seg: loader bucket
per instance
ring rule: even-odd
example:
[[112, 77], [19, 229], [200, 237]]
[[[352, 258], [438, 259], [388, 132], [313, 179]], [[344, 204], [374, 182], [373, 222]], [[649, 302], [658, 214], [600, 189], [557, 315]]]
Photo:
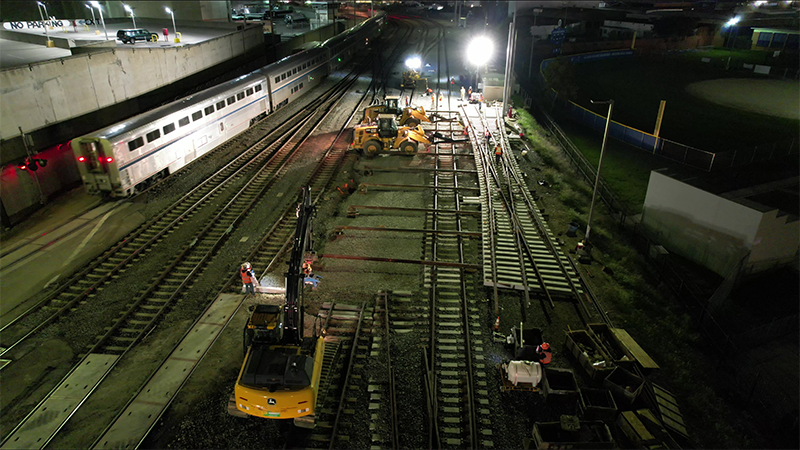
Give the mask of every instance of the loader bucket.
[[417, 126], [416, 128], [408, 130], [408, 137], [414, 141], [426, 144], [430, 144], [430, 142], [424, 133], [421, 127]]

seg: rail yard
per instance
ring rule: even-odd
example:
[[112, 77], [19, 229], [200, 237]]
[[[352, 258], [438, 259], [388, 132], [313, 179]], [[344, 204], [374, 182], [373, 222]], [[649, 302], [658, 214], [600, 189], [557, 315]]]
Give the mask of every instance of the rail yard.
[[[562, 235], [568, 224], [551, 218], [550, 208], [559, 207], [532, 169], [542, 164], [528, 148], [498, 101], [475, 105], [461, 99], [457, 80], [465, 63], [454, 51], [462, 35], [430, 18], [388, 16], [379, 33], [352, 52], [350, 64], [335, 69], [312, 90], [278, 108], [198, 160], [124, 199], [140, 207], [145, 221], [87, 265], [40, 295], [31, 307], [2, 324], [3, 358], [10, 361], [2, 369], [2, 448], [549, 448], [677, 448], [693, 445], [693, 425], [684, 420], [679, 396], [671, 394], [657, 361], [615, 322], [608, 300], [596, 294], [592, 279], [609, 273], [581, 263], [573, 249], [577, 240]], [[305, 256], [317, 277], [302, 287], [299, 297], [300, 334], [324, 338], [324, 349], [315, 356], [314, 400], [304, 426], [247, 411], [233, 392], [243, 368], [243, 331], [257, 305], [284, 306], [289, 257], [300, 212], [298, 204], [306, 187], [315, 208], [312, 246]], [[353, 146], [354, 129], [383, 120], [394, 124], [393, 143], [382, 147]], [[538, 376], [513, 378], [507, 364], [546, 341], [553, 350], [549, 364], [532, 363]], [[387, 97], [421, 107], [408, 129], [385, 113], [365, 118], [364, 110], [383, 103]], [[404, 83], [402, 64], [408, 55], [421, 55], [431, 68], [424, 83]], [[237, 268], [250, 261], [259, 281], [254, 294], [244, 296]], [[428, 142], [409, 137], [418, 128]]]

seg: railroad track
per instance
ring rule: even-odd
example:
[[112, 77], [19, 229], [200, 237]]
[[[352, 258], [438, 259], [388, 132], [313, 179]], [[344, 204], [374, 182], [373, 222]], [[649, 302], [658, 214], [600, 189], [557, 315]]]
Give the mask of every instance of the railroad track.
[[363, 391], [360, 380], [350, 378], [355, 370], [363, 369], [363, 361], [367, 359], [369, 346], [361, 341], [364, 336], [368, 343], [372, 325], [370, 319], [365, 320], [366, 310], [366, 302], [359, 306], [342, 303], [324, 303], [319, 312], [319, 316], [325, 319], [323, 330], [326, 346], [330, 343], [338, 345], [340, 356], [333, 365], [333, 369], [324, 389], [319, 390], [316, 417], [316, 426], [309, 439], [312, 448], [337, 448], [337, 444], [343, 448], [351, 448], [350, 439], [357, 436], [349, 434], [352, 416], [356, 414], [355, 405], [358, 401], [358, 393]]
[[[172, 358], [168, 357], [154, 373], [149, 381], [143, 388], [128, 404], [125, 410], [120, 412], [114, 421], [97, 440], [94, 445], [104, 448], [124, 446], [131, 442], [140, 442], [154, 425], [155, 421], [162, 414], [174, 395], [166, 399], [161, 399], [157, 402], [150, 401], [148, 393], [152, 390], [151, 383], [155, 385], [159, 384], [159, 374], [168, 370]], [[239, 209], [243, 212], [239, 215], [219, 213], [211, 222], [216, 227], [208, 227], [203, 231], [225, 229], [219, 239], [223, 240], [230, 229], [245, 213], [270, 186], [285, 173], [286, 168], [292, 163], [295, 153], [290, 152], [285, 155], [283, 162], [276, 170], [272, 170], [271, 176], [256, 176], [241, 190], [239, 195], [252, 197], [252, 202], [245, 202], [235, 196], [227, 205], [238, 205], [232, 209]], [[258, 248], [251, 256], [257, 261], [261, 258], [271, 258], [272, 265], [286, 244], [291, 241], [291, 232], [294, 228], [295, 217], [293, 204], [288, 209], [276, 224]], [[338, 166], [344, 160], [345, 150], [340, 147], [337, 151], [332, 144], [327, 150], [304, 184], [308, 184], [316, 201], [330, 183]], [[305, 122], [309, 127], [308, 131], [299, 130], [285, 141], [284, 148], [296, 148], [304, 135], [308, 135], [317, 125], [333, 108], [333, 104], [318, 110], [316, 116], [309, 117]], [[191, 270], [190, 275], [198, 275], [202, 270], [203, 260], [209, 258], [219, 246], [213, 245], [199, 261], [197, 266]], [[101, 359], [105, 364], [105, 371], [95, 384], [99, 384], [117, 361], [109, 362]], [[124, 354], [127, 350], [122, 350], [120, 345], [111, 345], [104, 348], [93, 348], [114, 352], [120, 351]], [[201, 234], [190, 247], [204, 248]], [[198, 361], [213, 342], [211, 339], [204, 348], [196, 351], [200, 354]], [[234, 275], [225, 286], [229, 289], [239, 283], [233, 282]], [[164, 391], [177, 393], [180, 386], [172, 386]], [[235, 217], [226, 228], [224, 222], [231, 217]], [[144, 404], [144, 410], [149, 408], [150, 412], [143, 417], [142, 410]], [[334, 142], [340, 137], [345, 128], [343, 126]], [[181, 352], [181, 343], [173, 350]], [[350, 119], [355, 115], [359, 109], [355, 108], [352, 113]], [[129, 350], [135, 341], [124, 341], [129, 344]], [[326, 362], [331, 359], [331, 355], [326, 355]], [[260, 190], [255, 187], [260, 184], [264, 186]], [[262, 174], [268, 171], [266, 167], [262, 169]], [[137, 415], [133, 419], [129, 419], [133, 414]], [[330, 352], [337, 347], [332, 345]], [[281, 154], [281, 148], [275, 154]], [[211, 232], [211, 236], [220, 234]], [[172, 267], [164, 272], [171, 272]], [[141, 401], [142, 396], [148, 401]], [[101, 340], [107, 341], [105, 335]], [[90, 356], [98, 355], [91, 352]], [[358, 78], [352, 77], [353, 82]], [[20, 442], [17, 438], [13, 442]], [[48, 408], [43, 406], [42, 411]], [[198, 258], [185, 258], [190, 260]], [[186, 285], [184, 281], [180, 286]], [[184, 376], [189, 377], [190, 372]], [[219, 327], [219, 332], [224, 327]], [[184, 363], [186, 358], [181, 358]], [[68, 385], [72, 383], [61, 383]], [[347, 88], [341, 91], [346, 92]]]
[[[430, 412], [430, 443], [437, 448], [475, 448], [492, 446], [492, 429], [488, 407], [487, 372], [481, 355], [484, 326], [476, 299], [481, 297], [472, 292], [477, 274], [466, 272], [463, 268], [431, 266], [424, 270], [424, 287], [428, 290], [430, 307], [429, 362], [426, 372], [426, 381]], [[462, 210], [459, 173], [473, 157], [468, 151], [458, 150], [452, 144], [436, 145], [433, 178], [433, 196], [426, 227], [434, 231], [426, 237], [424, 252], [433, 260], [465, 264], [464, 235], [443, 233], [449, 231], [461, 233], [465, 231], [462, 221], [466, 217], [459, 214]], [[474, 220], [470, 220], [472, 227], [479, 226]], [[454, 213], [442, 214], [438, 211], [448, 211]], [[452, 122], [449, 131], [453, 135]]]
[[[152, 329], [160, 318], [180, 296], [182, 291], [203, 269], [227, 238], [231, 229], [245, 217], [248, 211], [286, 171], [293, 161], [300, 142], [309, 135], [356, 80], [358, 76], [351, 76], [347, 87], [339, 89], [339, 97], [328, 99], [329, 106], [317, 110], [302, 121], [300, 126], [271, 156], [268, 163], [251, 179], [203, 229], [192, 243], [167, 267], [152, 282], [120, 316], [83, 356], [81, 360], [62, 381], [15, 429], [5, 442], [13, 446], [22, 444], [45, 445], [51, 440], [65, 422], [108, 374], [118, 361], [148, 332]], [[42, 444], [41, 429], [35, 430], [36, 416], [42, 414], [62, 391], [77, 384], [84, 384], [89, 388], [79, 396], [73, 397], [64, 410], [69, 412], [61, 423], [55, 422], [50, 434]], [[329, 150], [310, 178], [317, 180], [315, 184], [318, 192], [329, 183], [334, 169], [345, 152], [333, 152]]]
[[[470, 126], [471, 139], [475, 150], [482, 192], [489, 193], [482, 198], [484, 218], [484, 284], [496, 288], [516, 289], [523, 291], [527, 305], [530, 305], [531, 293], [538, 297], [547, 316], [547, 302], [552, 309], [554, 297], [578, 299], [583, 295], [581, 281], [569, 258], [558, 248], [541, 212], [534, 202], [521, 176], [506, 139], [502, 113], [495, 106], [494, 113], [496, 119], [492, 122], [482, 116]], [[481, 132], [488, 129], [492, 135], [489, 145], [483, 146], [484, 139]], [[501, 145], [504, 150], [501, 158], [495, 158], [493, 149], [494, 145]], [[463, 110], [465, 117], [468, 111]]]
[[[277, 172], [281, 167], [286, 168], [285, 160], [303, 135], [301, 130], [319, 121], [319, 111], [346, 92], [348, 84], [344, 83], [328, 91], [315, 103], [317, 107], [299, 113], [252, 146], [246, 151], [149, 221], [124, 238], [49, 295], [1, 328], [2, 344], [2, 357], [15, 361], [13, 350], [54, 322], [87, 302], [131, 265], [156, 248], [160, 242], [184, 224], [195, 214], [214, 200], [226, 202], [230, 197], [221, 196], [227, 186], [241, 179], [252, 177], [255, 171], [263, 177], [268, 177], [270, 171]], [[284, 135], [293, 136], [294, 140], [283, 138]], [[266, 164], [270, 170], [263, 170]], [[356, 79], [351, 76], [349, 83]]]

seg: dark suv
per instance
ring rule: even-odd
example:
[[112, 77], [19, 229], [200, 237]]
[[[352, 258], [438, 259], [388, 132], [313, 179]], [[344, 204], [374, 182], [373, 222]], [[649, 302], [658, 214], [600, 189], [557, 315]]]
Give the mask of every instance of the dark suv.
[[151, 41], [152, 33], [145, 29], [122, 29], [117, 32], [117, 38], [121, 40], [123, 44], [124, 43], [130, 43], [135, 44], [135, 40]]

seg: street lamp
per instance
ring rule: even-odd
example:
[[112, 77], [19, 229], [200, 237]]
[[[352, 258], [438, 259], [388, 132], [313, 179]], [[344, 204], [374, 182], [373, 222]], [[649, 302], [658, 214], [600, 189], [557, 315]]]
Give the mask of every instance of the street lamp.
[[174, 13], [169, 7], [165, 7], [165, 11], [171, 15], [173, 24], [173, 32], [177, 39], [177, 33], [175, 24]]
[[492, 55], [493, 49], [493, 44], [491, 40], [485, 36], [480, 36], [473, 39], [470, 44], [468, 50], [468, 58], [472, 63], [476, 65], [476, 81], [475, 85], [477, 90], [479, 79], [480, 67], [488, 62]]
[[87, 9], [90, 9], [92, 16], [94, 25], [96, 30], [96, 34], [99, 34], [99, 30], [97, 28], [96, 17], [95, 19], [94, 9], [89, 5], [87, 4], [85, 5]]
[[44, 10], [44, 16], [48, 19], [46, 20], [50, 20], [50, 17], [47, 11], [46, 6], [45, 4], [41, 2], [37, 2]]
[[614, 101], [613, 100], [601, 101], [596, 101], [592, 100], [592, 104], [609, 104], [607, 118], [598, 166], [597, 171], [593, 194], [588, 217], [584, 242], [585, 248], [588, 252], [590, 249], [589, 242], [591, 226], [591, 221], [595, 204], [600, 178], [601, 170], [605, 148], [607, 142], [608, 132], [610, 124]]
[[102, 9], [98, 2], [96, 1], [92, 1], [91, 4], [96, 8], [97, 8], [100, 14], [101, 19], [101, 23], [104, 29], [105, 36], [106, 40], [110, 40], [108, 38], [107, 30], [104, 21]]
[[37, 2], [37, 9], [38, 9], [40, 13], [40, 17], [42, 18], [42, 23], [45, 31], [46, 39], [49, 47], [50, 42], [49, 35], [47, 28], [47, 24], [45, 22], [44, 16], [42, 12], [42, 7], [44, 7], [45, 11], [45, 15], [46, 13], [46, 8], [42, 2]]
[[133, 10], [129, 5], [123, 4], [125, 10], [129, 12], [133, 22], [133, 27], [135, 30], [136, 26], [135, 19], [135, 15]]
[[[732, 18], [723, 25], [723, 28], [727, 27], [729, 30], [729, 40], [731, 40], [731, 35], [733, 32], [733, 26], [739, 23], [741, 18], [738, 16]], [[726, 70], [728, 70], [730, 66], [733, 50], [735, 46], [735, 34], [731, 43], [731, 47], [730, 54], [728, 60], [726, 64]], [[737, 31], [738, 34], [738, 28]]]

